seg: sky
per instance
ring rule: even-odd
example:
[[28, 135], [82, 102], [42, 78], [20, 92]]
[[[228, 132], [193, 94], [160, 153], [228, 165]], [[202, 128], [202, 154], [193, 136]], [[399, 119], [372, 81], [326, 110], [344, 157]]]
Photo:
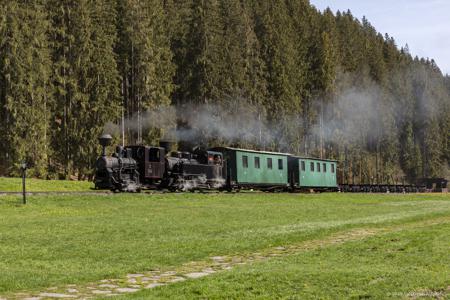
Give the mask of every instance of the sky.
[[361, 19], [364, 15], [379, 33], [383, 34], [387, 33], [394, 38], [399, 48], [407, 44], [412, 55], [427, 58], [433, 58], [443, 73], [450, 75], [450, 0], [310, 0], [311, 4], [322, 11], [328, 6], [334, 13], [338, 10], [342, 11], [350, 9], [354, 17]]

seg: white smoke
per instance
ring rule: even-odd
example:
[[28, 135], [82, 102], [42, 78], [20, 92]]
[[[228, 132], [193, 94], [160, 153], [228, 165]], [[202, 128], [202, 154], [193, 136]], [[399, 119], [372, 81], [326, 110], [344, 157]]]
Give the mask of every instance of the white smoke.
[[[220, 144], [257, 148], [263, 150], [286, 151], [300, 154], [305, 150], [299, 146], [305, 143], [305, 135], [310, 142], [322, 139], [327, 143], [344, 144], [365, 148], [367, 143], [380, 140], [387, 136], [395, 136], [400, 131], [407, 113], [415, 107], [406, 107], [414, 101], [410, 99], [403, 99], [401, 93], [381, 87], [372, 80], [361, 80], [370, 76], [342, 73], [337, 76], [335, 96], [331, 99], [317, 99], [313, 102], [315, 114], [307, 123], [300, 114], [283, 114], [283, 118], [276, 121], [267, 119], [268, 114], [263, 105], [258, 105], [240, 97], [234, 98], [228, 97], [219, 104], [201, 104], [189, 103], [178, 106], [164, 106], [149, 110], [125, 120], [126, 132], [136, 132], [140, 127], [144, 131], [152, 129], [163, 129], [163, 140], [184, 141], [212, 146]], [[439, 99], [445, 99], [442, 89], [437, 82], [430, 77], [426, 70], [419, 68], [400, 71], [391, 78], [397, 81], [393, 86], [400, 86], [400, 82], [414, 80], [419, 83], [409, 92], [411, 98], [416, 96], [421, 113], [415, 117], [425, 120], [439, 114]], [[122, 124], [107, 123], [105, 131], [119, 135]], [[317, 142], [313, 147], [317, 147]]]

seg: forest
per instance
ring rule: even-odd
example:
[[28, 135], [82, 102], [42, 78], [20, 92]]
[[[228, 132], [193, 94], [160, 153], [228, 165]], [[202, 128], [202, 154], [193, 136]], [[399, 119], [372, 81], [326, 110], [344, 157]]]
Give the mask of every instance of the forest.
[[160, 140], [195, 143], [204, 146], [228, 145], [340, 160], [340, 182], [365, 183], [412, 181], [422, 177], [450, 177], [450, 77], [442, 73], [433, 59], [413, 56], [406, 45], [397, 45], [393, 37], [377, 31], [366, 18], [356, 19], [350, 11], [332, 13], [330, 9], [320, 12], [306, 0], [26, 0], [0, 0], [0, 176], [18, 176], [22, 161], [30, 162], [29, 176], [44, 178], [67, 178], [90, 179], [100, 150], [97, 139], [104, 132], [113, 133], [116, 143], [157, 145]]

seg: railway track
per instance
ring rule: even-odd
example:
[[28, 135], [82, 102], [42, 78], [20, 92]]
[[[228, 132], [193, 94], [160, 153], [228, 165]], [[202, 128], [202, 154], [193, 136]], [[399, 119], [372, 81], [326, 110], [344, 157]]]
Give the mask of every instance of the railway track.
[[[112, 192], [108, 191], [79, 191], [38, 191], [34, 192], [32, 191], [30, 192], [26, 192], [26, 195], [63, 195], [67, 194], [74, 195], [98, 195], [113, 194]], [[0, 196], [11, 195], [23, 195], [23, 193], [21, 192], [1, 191], [0, 192]]]
[[[125, 194], [129, 193], [117, 193], [107, 190], [103, 190], [101, 191], [34, 191], [26, 192], [26, 196], [35, 195], [104, 195]], [[187, 193], [185, 192], [173, 192], [166, 190], [143, 190], [139, 193], [144, 194], [155, 194], [176, 193]], [[24, 193], [20, 192], [4, 191], [0, 191], [0, 196], [15, 195], [21, 196]], [[219, 191], [200, 191], [203, 193], [216, 193]], [[193, 191], [187, 191], [190, 192], [195, 192]]]
[[[339, 192], [348, 193], [416, 193], [433, 192], [423, 187], [417, 187], [397, 185], [339, 185]], [[39, 195], [104, 195], [123, 194], [121, 193], [117, 193], [107, 190], [94, 190], [90, 191], [26, 191], [26, 196]], [[227, 191], [207, 190], [203, 190], [193, 189], [195, 190], [183, 191], [177, 191], [175, 192], [167, 190], [141, 190], [141, 194], [154, 194], [177, 193], [228, 193]], [[0, 196], [15, 195], [23, 195], [23, 192], [4, 191], [0, 191]], [[304, 190], [298, 190], [294, 193], [313, 193], [312, 191]], [[250, 189], [249, 191], [253, 193], [258, 192], [264, 193], [269, 191], [262, 191]], [[235, 193], [240, 191], [234, 191], [230, 193]], [[446, 190], [438, 192], [446, 192]]]

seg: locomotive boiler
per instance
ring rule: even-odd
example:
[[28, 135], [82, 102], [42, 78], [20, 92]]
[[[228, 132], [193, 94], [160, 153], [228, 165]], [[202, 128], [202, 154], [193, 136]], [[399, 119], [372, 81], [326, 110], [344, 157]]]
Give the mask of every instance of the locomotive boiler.
[[107, 134], [100, 136], [99, 141], [102, 147], [102, 155], [96, 160], [95, 189], [109, 189], [113, 191], [132, 192], [140, 191], [141, 187], [137, 163], [132, 157], [131, 152], [124, 149], [120, 146], [118, 146], [112, 156], [106, 156], [106, 147], [110, 145], [112, 138], [110, 135]]

